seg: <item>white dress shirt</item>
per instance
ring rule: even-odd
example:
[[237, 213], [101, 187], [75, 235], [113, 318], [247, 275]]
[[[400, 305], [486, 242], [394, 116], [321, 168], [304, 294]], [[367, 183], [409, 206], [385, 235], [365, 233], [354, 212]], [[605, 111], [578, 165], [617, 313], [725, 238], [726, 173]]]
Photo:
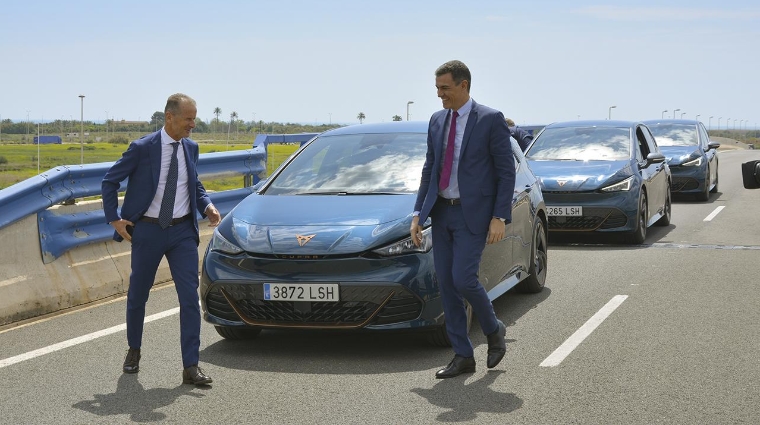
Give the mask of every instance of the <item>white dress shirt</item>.
[[[445, 190], [439, 191], [439, 195], [449, 199], [460, 198], [458, 182], [458, 170], [463, 136], [472, 107], [472, 97], [457, 111], [459, 115], [457, 118], [457, 126], [455, 136], [455, 144], [454, 155], [449, 186]], [[445, 155], [451, 124], [450, 124], [453, 111], [450, 111], [446, 120], [442, 146], [442, 151]], [[444, 160], [441, 160], [441, 168], [442, 168]]]
[[145, 216], [156, 218], [158, 217], [165, 189], [167, 176], [171, 161], [171, 156], [173, 149], [171, 143], [180, 142], [177, 150], [178, 166], [178, 178], [173, 217], [178, 218], [182, 217], [190, 213], [190, 206], [187, 168], [182, 141], [174, 140], [162, 127], [161, 136], [161, 144], [162, 148], [161, 161], [161, 166], [158, 185], [156, 192], [148, 210], [146, 211]]

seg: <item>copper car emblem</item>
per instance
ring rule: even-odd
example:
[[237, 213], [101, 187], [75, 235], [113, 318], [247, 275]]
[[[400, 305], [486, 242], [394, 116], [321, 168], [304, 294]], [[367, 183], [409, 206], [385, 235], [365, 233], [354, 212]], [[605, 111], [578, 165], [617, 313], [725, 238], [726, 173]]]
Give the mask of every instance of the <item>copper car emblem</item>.
[[567, 182], [567, 180], [558, 180], [557, 182], [559, 186], [559, 187], [563, 187]]
[[307, 236], [301, 235], [296, 235], [296, 236], [299, 246], [303, 246], [311, 240], [311, 239], [317, 235], [313, 234], [311, 235], [305, 235]]

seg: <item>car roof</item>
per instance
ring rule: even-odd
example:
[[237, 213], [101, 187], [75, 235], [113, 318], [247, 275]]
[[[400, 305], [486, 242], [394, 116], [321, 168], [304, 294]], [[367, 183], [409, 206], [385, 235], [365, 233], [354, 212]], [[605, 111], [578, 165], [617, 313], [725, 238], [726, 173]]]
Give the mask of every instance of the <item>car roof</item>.
[[579, 127], [606, 127], [610, 128], [617, 127], [627, 127], [632, 128], [641, 123], [640, 122], [617, 120], [576, 120], [572, 121], [556, 122], [546, 126], [546, 128], [556, 128]]
[[654, 124], [678, 124], [695, 125], [699, 122], [697, 120], [683, 119], [654, 119], [650, 120], [646, 120], [642, 122], [647, 125]]
[[361, 124], [357, 124], [330, 130], [321, 134], [321, 136], [334, 135], [361, 134], [382, 133], [427, 133], [428, 129], [428, 121], [392, 121], [388, 122]]

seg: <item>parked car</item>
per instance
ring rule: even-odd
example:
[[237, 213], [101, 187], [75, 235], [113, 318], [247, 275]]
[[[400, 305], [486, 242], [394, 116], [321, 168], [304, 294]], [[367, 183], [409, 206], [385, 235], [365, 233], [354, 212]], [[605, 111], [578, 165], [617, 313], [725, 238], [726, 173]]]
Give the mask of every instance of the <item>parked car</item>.
[[639, 244], [644, 242], [648, 227], [654, 224], [665, 226], [671, 221], [671, 175], [665, 160], [647, 126], [639, 122], [601, 120], [597, 121], [578, 121], [549, 124], [539, 133], [526, 153], [528, 164], [540, 181], [546, 205], [550, 232], [622, 232], [628, 242]]
[[[441, 299], [434, 271], [430, 219], [425, 224], [424, 241], [419, 249], [411, 241], [409, 229], [427, 147], [427, 122], [393, 122], [349, 126], [322, 133], [304, 145], [223, 219], [215, 231], [203, 258], [200, 292], [204, 319], [214, 325], [218, 333], [226, 339], [254, 338], [264, 328], [360, 329], [372, 331], [425, 330], [436, 345], [447, 345]], [[516, 170], [512, 223], [506, 227], [507, 238], [484, 249], [479, 276], [492, 300], [513, 288], [528, 292], [540, 292], [544, 286], [547, 269], [547, 243], [546, 212], [538, 181], [527, 166], [517, 143], [512, 139]]]
[[675, 194], [694, 194], [699, 201], [707, 201], [711, 193], [718, 193], [718, 156], [717, 149], [721, 143], [711, 141], [705, 128], [701, 122], [693, 120], [663, 119], [643, 121], [650, 129], [667, 161], [672, 174], [672, 184], [671, 191]]

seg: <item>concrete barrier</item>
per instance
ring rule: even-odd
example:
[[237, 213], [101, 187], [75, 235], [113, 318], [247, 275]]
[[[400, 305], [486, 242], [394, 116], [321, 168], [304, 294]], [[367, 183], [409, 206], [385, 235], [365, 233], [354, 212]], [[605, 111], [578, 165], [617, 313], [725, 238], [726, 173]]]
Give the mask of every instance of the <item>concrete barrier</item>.
[[[0, 325], [7, 324], [74, 307], [126, 293], [131, 269], [131, 243], [110, 241], [90, 244], [75, 248], [48, 264], [42, 263], [37, 215], [30, 215], [0, 230], [0, 242], [3, 248], [0, 257]], [[65, 214], [103, 209], [100, 200], [82, 202], [75, 205], [56, 205], [50, 209]], [[201, 234], [199, 256], [201, 261], [213, 231], [206, 219], [199, 223]], [[171, 281], [168, 265], [163, 259], [154, 283], [161, 283]]]

